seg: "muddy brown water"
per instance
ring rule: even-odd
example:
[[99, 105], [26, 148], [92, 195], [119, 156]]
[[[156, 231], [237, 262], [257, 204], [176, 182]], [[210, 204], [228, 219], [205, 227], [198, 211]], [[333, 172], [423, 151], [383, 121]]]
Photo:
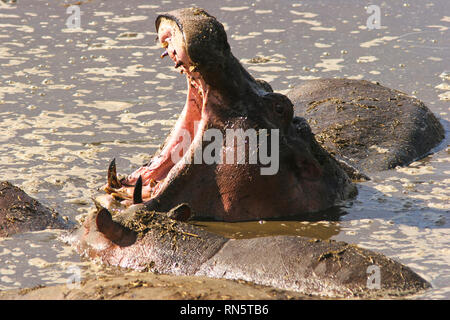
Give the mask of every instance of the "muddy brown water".
[[[204, 8], [225, 25], [233, 52], [255, 77], [269, 81], [277, 92], [286, 93], [292, 85], [302, 80], [324, 77], [344, 77], [375, 81], [419, 98], [442, 120], [448, 136], [450, 95], [450, 7], [447, 1], [400, 1], [380, 4], [381, 29], [368, 30], [366, 23], [370, 15], [360, 1], [207, 1], [81, 1], [81, 29], [72, 29], [65, 26], [72, 13], [65, 12], [70, 1], [19, 0], [11, 4], [0, 1], [0, 165], [2, 180], [9, 180], [46, 205], [52, 207], [73, 222], [92, 208], [90, 197], [97, 195], [96, 189], [105, 182], [107, 165], [115, 156], [120, 173], [129, 173], [146, 161], [164, 139], [185, 103], [185, 78], [176, 73], [170, 61], [160, 59], [161, 49], [155, 42], [154, 19], [158, 13], [194, 4]], [[420, 299], [450, 299], [450, 151], [447, 138], [431, 155], [408, 166], [377, 174], [372, 181], [358, 184], [359, 197], [335, 210], [343, 215], [333, 221], [261, 221], [232, 224], [199, 222], [198, 224], [217, 232], [238, 238], [276, 234], [294, 234], [348, 241], [382, 253], [409, 266], [433, 285], [432, 289], [416, 297]], [[74, 267], [80, 268], [82, 277], [110, 273], [109, 269], [80, 259], [73, 251], [58, 240], [61, 231], [46, 230], [0, 239], [0, 290], [66, 283]]]

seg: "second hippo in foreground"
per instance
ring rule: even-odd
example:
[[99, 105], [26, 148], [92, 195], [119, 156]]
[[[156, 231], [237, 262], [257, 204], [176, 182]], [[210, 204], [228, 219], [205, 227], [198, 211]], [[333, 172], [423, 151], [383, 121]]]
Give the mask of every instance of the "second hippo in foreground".
[[141, 205], [134, 206], [112, 217], [107, 209], [99, 207], [87, 217], [80, 229], [67, 236], [66, 241], [73, 245], [79, 253], [89, 258], [96, 259], [105, 264], [166, 274], [185, 275], [195, 275], [248, 281], [277, 288], [297, 291], [307, 294], [338, 297], [377, 297], [400, 296], [413, 294], [431, 287], [426, 281], [408, 268], [380, 254], [344, 242], [326, 241], [296, 236], [276, 236], [238, 240], [230, 239], [206, 231], [190, 224], [172, 219], [168, 216], [187, 219], [190, 215], [190, 208], [183, 204], [171, 210], [168, 214], [150, 211]]
[[362, 80], [340, 79], [318, 79], [304, 82], [295, 87], [287, 94], [294, 104], [294, 114], [306, 118], [320, 144], [337, 159], [346, 166], [370, 176], [377, 171], [386, 170], [405, 165], [425, 156], [444, 139], [444, 128], [430, 110], [422, 102], [399, 91], [387, 88], [379, 84]]

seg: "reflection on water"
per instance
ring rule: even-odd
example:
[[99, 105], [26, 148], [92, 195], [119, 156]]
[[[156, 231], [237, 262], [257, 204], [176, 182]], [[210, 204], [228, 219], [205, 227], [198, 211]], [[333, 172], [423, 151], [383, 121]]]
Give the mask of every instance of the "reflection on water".
[[[41, 0], [18, 0], [14, 5], [0, 5], [0, 170], [3, 178], [21, 187], [32, 196], [74, 221], [91, 208], [91, 197], [98, 194], [97, 188], [104, 184], [109, 160], [116, 158], [119, 173], [129, 173], [147, 161], [168, 133], [184, 103], [186, 93], [185, 80], [177, 74], [169, 62], [160, 59], [160, 47], [156, 45], [153, 20], [157, 13], [192, 4], [171, 0], [150, 4], [138, 0], [101, 2], [91, 1], [81, 4], [81, 29], [67, 29], [66, 2], [48, 2]], [[376, 81], [419, 98], [438, 116], [449, 131], [449, 38], [450, 19], [447, 0], [381, 3], [381, 29], [367, 30], [367, 10], [360, 1], [328, 0], [304, 1], [242, 1], [230, 0], [220, 3], [203, 0], [195, 0], [195, 4], [204, 8], [224, 23], [233, 52], [256, 78], [268, 80], [276, 91], [286, 93], [296, 82], [323, 77], [344, 77]], [[228, 224], [224, 223], [196, 222], [206, 228], [231, 237], [240, 238], [278, 234], [299, 235], [348, 241], [383, 253], [406, 264], [432, 283], [434, 288], [420, 297], [427, 298], [450, 298], [450, 164], [450, 151], [447, 140], [432, 155], [409, 166], [377, 174], [372, 181], [359, 183], [359, 195], [338, 214], [318, 217], [332, 221], [274, 221]], [[105, 272], [100, 266], [83, 261], [56, 238], [58, 231], [41, 231], [0, 240], [0, 289], [65, 282], [67, 266], [76, 264], [82, 267], [83, 276]]]
[[300, 236], [321, 239], [329, 239], [333, 236], [339, 234], [340, 230], [338, 223], [326, 221], [313, 222], [299, 221], [254, 221], [250, 222], [238, 222], [234, 223], [216, 222], [198, 222], [193, 224], [209, 231], [217, 233], [229, 238], [237, 239], [241, 239], [257, 237], [263, 237], [277, 235]]

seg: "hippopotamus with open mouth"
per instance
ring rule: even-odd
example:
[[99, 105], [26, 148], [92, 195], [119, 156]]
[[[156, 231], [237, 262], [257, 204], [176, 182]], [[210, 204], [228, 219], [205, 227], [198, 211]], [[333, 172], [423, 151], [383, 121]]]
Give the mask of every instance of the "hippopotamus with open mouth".
[[[250, 76], [231, 53], [223, 26], [214, 18], [201, 9], [190, 8], [173, 11], [159, 16], [156, 21], [159, 42], [165, 50], [161, 57], [170, 56], [178, 70], [187, 76], [188, 92], [185, 107], [176, 124], [160, 151], [150, 162], [122, 180], [117, 178], [115, 161], [111, 162], [108, 172], [107, 194], [98, 198], [96, 211], [87, 216], [81, 227], [65, 238], [79, 253], [107, 264], [128, 268], [181, 275], [202, 275], [232, 279], [241, 279], [275, 287], [299, 291], [309, 294], [348, 296], [398, 295], [411, 294], [430, 287], [427, 282], [408, 268], [382, 255], [343, 242], [327, 241], [290, 236], [277, 236], [240, 240], [229, 239], [182, 221], [192, 218], [206, 217], [218, 220], [233, 221], [303, 215], [325, 209], [356, 194], [355, 187], [338, 162], [317, 143], [305, 119], [293, 116], [293, 105], [285, 96], [272, 92], [271, 86]], [[229, 129], [256, 129], [260, 130], [257, 148], [252, 150], [250, 137], [230, 146], [218, 138]], [[247, 152], [242, 162], [230, 163], [220, 161], [195, 161], [214, 149], [209, 155], [216, 160], [222, 156], [228, 159], [228, 152], [238, 150], [243, 144]], [[273, 167], [268, 161], [250, 162], [252, 154], [260, 151], [279, 152], [279, 163]], [[371, 291], [367, 277], [374, 269], [382, 279], [376, 291]], [[211, 137], [218, 139], [221, 143], [210, 146]]]
[[[109, 195], [99, 201], [106, 207], [112, 209], [118, 200], [125, 206], [144, 201], [149, 209], [166, 211], [180, 203], [186, 202], [192, 207], [196, 218], [209, 218], [226, 221], [238, 221], [293, 216], [304, 219], [308, 214], [329, 208], [357, 193], [350, 179], [356, 180], [367, 179], [375, 171], [391, 169], [399, 165], [405, 165], [424, 156], [444, 138], [444, 130], [438, 120], [423, 103], [398, 91], [365, 81], [344, 79], [323, 79], [307, 81], [295, 87], [286, 96], [273, 92], [269, 84], [253, 78], [232, 54], [223, 25], [203, 10], [190, 8], [173, 11], [156, 17], [159, 44], [165, 49], [161, 57], [171, 57], [177, 70], [186, 75], [188, 91], [185, 106], [169, 137], [151, 161], [122, 180], [117, 178], [114, 160], [108, 171], [108, 184], [104, 188]], [[135, 185], [142, 185], [143, 194], [136, 192]]]
[[306, 118], [318, 142], [339, 161], [345, 167], [352, 178], [367, 178], [375, 172], [406, 165], [426, 155], [443, 140], [444, 136], [443, 126], [430, 110], [422, 102], [399, 91], [387, 88], [379, 84], [363, 80], [339, 79], [317, 79], [303, 82], [288, 92], [289, 99], [293, 102], [295, 115]]
[[[290, 100], [282, 94], [272, 92], [270, 85], [252, 77], [232, 54], [223, 25], [203, 10], [190, 8], [172, 11], [157, 17], [156, 22], [159, 43], [165, 50], [161, 57], [170, 56], [178, 70], [186, 75], [188, 90], [185, 106], [177, 122], [160, 151], [150, 162], [122, 180], [117, 179], [114, 161], [110, 166], [106, 191], [111, 195], [100, 200], [104, 206], [110, 208], [113, 201], [118, 200], [127, 205], [144, 201], [149, 209], [166, 211], [181, 203], [189, 203], [196, 218], [209, 218], [226, 221], [237, 221], [290, 216], [297, 216], [326, 209], [356, 194], [356, 188], [338, 163], [316, 141], [305, 119], [293, 116], [293, 106]], [[142, 185], [142, 195], [135, 192], [136, 184]], [[235, 154], [243, 158], [234, 161]]]
[[410, 295], [424, 290], [430, 287], [429, 283], [407, 267], [380, 254], [351, 244], [329, 240], [312, 239], [298, 236], [276, 236], [247, 239], [229, 239], [202, 229], [191, 224], [175, 220], [170, 217], [190, 217], [190, 208], [185, 204], [181, 204], [166, 213], [160, 213], [148, 210], [143, 204], [132, 206], [113, 215], [106, 209], [97, 204], [97, 210], [86, 218], [81, 228], [68, 235], [64, 240], [74, 246], [79, 253], [88, 258], [95, 259], [102, 263], [121, 267], [167, 274], [204, 276], [229, 279], [250, 281], [254, 283], [315, 295], [339, 297], [382, 297]]

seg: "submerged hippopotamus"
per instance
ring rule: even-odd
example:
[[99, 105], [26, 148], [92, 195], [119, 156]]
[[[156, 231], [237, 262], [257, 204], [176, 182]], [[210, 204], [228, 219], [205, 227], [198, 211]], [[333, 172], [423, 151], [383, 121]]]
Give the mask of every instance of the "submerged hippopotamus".
[[232, 279], [239, 279], [283, 289], [298, 291], [307, 294], [336, 297], [341, 296], [375, 297], [398, 296], [416, 293], [430, 287], [426, 281], [408, 268], [380, 254], [344, 242], [326, 241], [296, 236], [276, 236], [236, 240], [227, 238], [208, 232], [193, 225], [175, 220], [169, 217], [188, 218], [191, 214], [190, 209], [185, 203], [176, 207], [167, 214], [150, 211], [142, 204], [133, 206], [112, 216], [107, 209], [99, 207], [86, 218], [82, 227], [66, 237], [66, 241], [74, 246], [80, 254], [106, 264], [139, 270], [178, 275], [193, 275]]
[[320, 79], [307, 81], [293, 88], [288, 94], [289, 99], [293, 102], [295, 116], [306, 117], [318, 142], [348, 169], [363, 176], [367, 176], [377, 171], [386, 170], [405, 165], [423, 157], [444, 138], [444, 130], [441, 124], [429, 109], [419, 100], [408, 96], [402, 92], [384, 87], [379, 84], [361, 80], [339, 79]]
[[46, 207], [25, 193], [24, 191], [7, 181], [0, 181], [0, 237], [4, 237], [23, 232], [42, 230], [48, 228], [52, 228], [63, 229], [69, 226], [56, 212]]
[[[115, 161], [111, 162], [108, 172], [107, 194], [98, 198], [97, 210], [88, 215], [81, 227], [64, 238], [81, 254], [108, 264], [128, 268], [180, 275], [200, 275], [232, 279], [241, 279], [261, 284], [313, 294], [333, 296], [378, 296], [412, 294], [431, 286], [408, 268], [382, 255], [343, 242], [327, 241], [291, 236], [277, 236], [240, 240], [229, 239], [182, 221], [192, 218], [205, 217], [220, 220], [233, 221], [291, 216], [299, 216], [333, 206], [337, 202], [355, 195], [355, 187], [341, 165], [317, 143], [306, 120], [294, 115], [293, 105], [287, 97], [273, 92], [269, 84], [251, 77], [231, 53], [223, 26], [214, 18], [201, 9], [190, 8], [173, 11], [156, 18], [157, 39], [166, 50], [161, 57], [170, 56], [178, 70], [187, 76], [188, 93], [184, 110], [163, 146], [150, 162], [123, 179], [117, 177]], [[251, 149], [251, 136], [229, 146], [221, 137], [229, 129], [258, 129], [257, 149]], [[265, 175], [272, 164], [266, 161], [248, 161], [260, 150], [279, 153], [279, 161], [274, 172]], [[230, 163], [210, 160], [228, 158], [229, 151], [237, 151], [242, 145], [246, 151], [243, 162]], [[372, 291], [367, 278], [374, 269], [379, 271], [379, 289]], [[357, 165], [346, 164], [346, 171], [356, 171]], [[211, 147], [212, 137], [220, 142]]]
[[[224, 27], [213, 17], [201, 9], [190, 8], [177, 10], [158, 16], [156, 22], [159, 43], [165, 50], [161, 57], [170, 56], [178, 70], [186, 75], [188, 90], [186, 104], [175, 126], [161, 149], [150, 162], [122, 180], [117, 179], [115, 165], [111, 164], [105, 189], [111, 196], [100, 200], [106, 208], [116, 199], [127, 205], [144, 201], [149, 209], [167, 211], [179, 203], [188, 202], [195, 213], [195, 217], [227, 221], [237, 221], [290, 216], [297, 216], [326, 209], [356, 194], [356, 188], [336, 160], [327, 153], [316, 141], [305, 119], [293, 116], [293, 105], [286, 96], [273, 92], [267, 83], [254, 79], [231, 53]], [[143, 185], [142, 194], [135, 193], [135, 184]]]
[[[373, 171], [384, 170], [409, 163], [423, 156], [443, 138], [443, 127], [424, 104], [399, 92], [365, 81], [342, 79], [312, 80], [298, 86], [289, 92], [288, 97], [274, 92], [268, 83], [253, 78], [232, 54], [223, 25], [202, 9], [191, 8], [174, 11], [158, 16], [156, 22], [159, 43], [165, 50], [161, 57], [169, 56], [174, 62], [175, 68], [186, 75], [188, 90], [185, 107], [167, 140], [150, 162], [121, 180], [117, 179], [115, 161], [111, 163], [108, 173], [108, 183], [104, 189], [109, 195], [100, 200], [105, 207], [113, 209], [112, 204], [119, 200], [124, 206], [144, 201], [149, 209], [165, 211], [182, 202], [190, 203], [196, 217], [227, 221], [238, 221], [292, 216], [304, 218], [356, 195], [356, 189], [351, 180], [368, 179]], [[143, 186], [143, 194], [136, 193], [135, 185]]]

